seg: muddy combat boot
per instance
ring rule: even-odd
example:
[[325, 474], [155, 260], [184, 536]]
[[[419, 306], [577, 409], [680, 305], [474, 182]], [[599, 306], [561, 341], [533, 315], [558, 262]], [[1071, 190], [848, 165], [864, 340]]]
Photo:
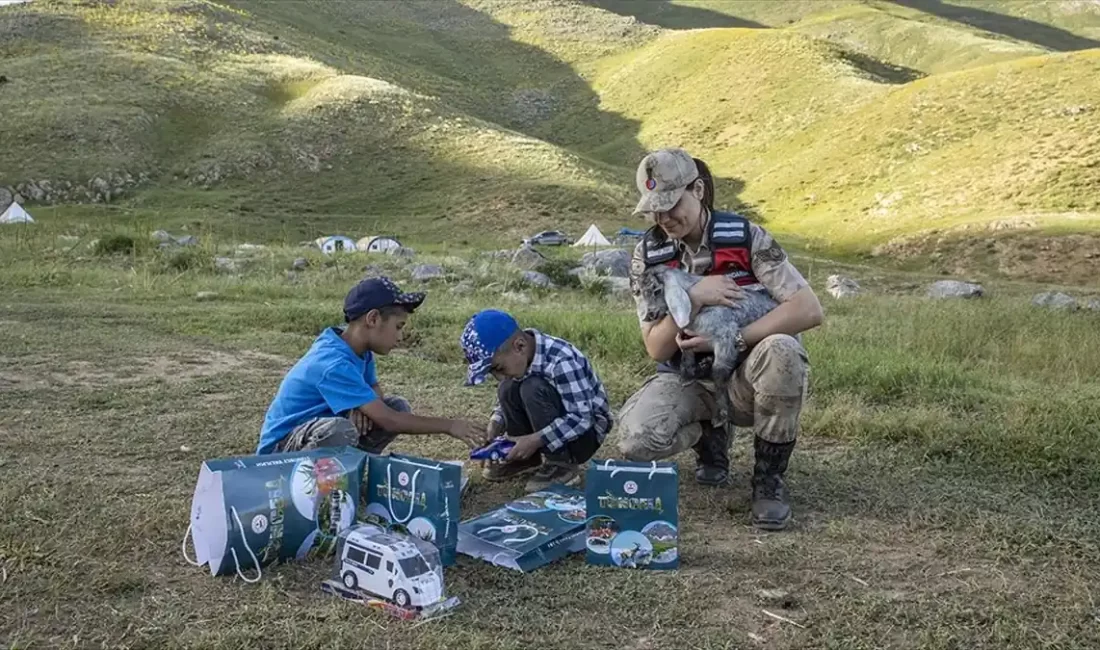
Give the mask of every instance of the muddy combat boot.
[[755, 527], [765, 530], [785, 530], [791, 516], [791, 512], [788, 502], [788, 493], [784, 479], [791, 453], [795, 445], [795, 441], [779, 444], [767, 442], [757, 436], [754, 440], [755, 461], [752, 482], [752, 523]]
[[693, 447], [696, 455], [697, 466], [696, 471], [696, 479], [699, 484], [710, 486], [720, 486], [728, 483], [729, 471], [729, 435], [724, 427], [714, 427], [708, 422], [702, 422], [704, 433]]

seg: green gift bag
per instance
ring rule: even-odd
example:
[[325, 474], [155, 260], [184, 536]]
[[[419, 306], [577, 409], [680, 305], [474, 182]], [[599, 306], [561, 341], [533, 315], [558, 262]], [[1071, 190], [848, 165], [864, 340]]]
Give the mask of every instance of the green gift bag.
[[[353, 447], [335, 447], [306, 451], [235, 457], [205, 461], [201, 467], [193, 497], [188, 532], [194, 543], [195, 559], [188, 558], [186, 534], [183, 545], [184, 558], [196, 566], [208, 565], [212, 575], [237, 575], [247, 582], [259, 581], [263, 567], [278, 562], [332, 554], [339, 532], [354, 524], [359, 503], [362, 477], [367, 454]], [[244, 575], [247, 570], [256, 570], [255, 578]]]
[[367, 521], [416, 536], [435, 545], [439, 549], [443, 566], [450, 566], [455, 563], [462, 483], [462, 467], [449, 461], [439, 461], [393, 453], [383, 455], [370, 455], [367, 465]]

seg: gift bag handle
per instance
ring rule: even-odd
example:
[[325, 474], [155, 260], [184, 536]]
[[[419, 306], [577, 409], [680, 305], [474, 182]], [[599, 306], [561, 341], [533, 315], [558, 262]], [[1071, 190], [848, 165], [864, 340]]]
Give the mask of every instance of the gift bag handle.
[[[657, 466], [657, 461], [651, 461], [652, 466], [648, 474], [648, 479], [652, 480], [653, 475], [659, 471], [663, 471]], [[610, 476], [613, 477], [620, 471], [630, 471], [625, 468], [619, 467], [615, 467], [612, 471]], [[603, 465], [603, 469], [607, 469], [613, 462], [611, 459], [607, 459]], [[643, 470], [632, 470], [635, 471], [645, 471]]]
[[403, 518], [399, 518], [394, 511], [392, 500], [392, 465], [387, 463], [387, 498], [390, 513], [396, 523], [406, 524], [412, 518], [415, 508], [416, 482], [421, 470], [417, 469], [413, 474], [411, 485], [410, 506], [408, 515]]
[[192, 537], [192, 526], [190, 523], [187, 528], [181, 545], [181, 550], [184, 558], [191, 566], [201, 566], [201, 563], [196, 560], [192, 560], [188, 554], [187, 547], [187, 542], [189, 537]]
[[241, 570], [237, 554], [235, 548], [229, 548], [234, 560], [237, 575], [247, 583], [257, 583], [262, 577], [262, 572], [259, 561], [249, 545], [245, 534], [243, 525], [235, 507], [230, 506], [230, 509], [237, 524], [245, 547], [252, 559], [257, 571], [257, 576], [251, 579], [245, 576]]

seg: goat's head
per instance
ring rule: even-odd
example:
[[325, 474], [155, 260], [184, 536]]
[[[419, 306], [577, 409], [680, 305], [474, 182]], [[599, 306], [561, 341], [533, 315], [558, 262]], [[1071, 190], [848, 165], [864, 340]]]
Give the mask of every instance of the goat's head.
[[683, 328], [689, 324], [691, 311], [691, 302], [688, 293], [690, 285], [682, 281], [689, 276], [664, 265], [656, 265], [645, 270], [639, 278], [639, 292], [646, 309], [645, 319], [650, 322], [658, 321], [667, 314], [671, 314], [678, 327]]

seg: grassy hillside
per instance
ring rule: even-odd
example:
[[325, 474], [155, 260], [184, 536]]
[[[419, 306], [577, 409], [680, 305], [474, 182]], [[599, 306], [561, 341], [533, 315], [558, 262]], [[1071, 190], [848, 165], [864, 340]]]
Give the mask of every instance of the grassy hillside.
[[777, 230], [833, 252], [865, 252], [884, 242], [928, 229], [1026, 216], [1040, 227], [1095, 227], [1100, 78], [1094, 41], [1100, 31], [1100, 9], [1093, 3], [942, 3], [931, 0], [796, 2], [623, 2], [616, 0], [448, 0], [400, 3], [125, 0], [113, 2], [39, 1], [0, 10], [0, 54], [3, 60], [0, 186], [22, 187], [29, 206], [99, 202], [104, 208], [60, 208], [65, 214], [115, 220], [143, 214], [171, 226], [191, 225], [293, 238], [339, 229], [361, 234], [382, 230], [431, 241], [441, 225], [451, 238], [511, 240], [534, 229], [555, 226], [578, 231], [593, 221], [612, 229], [629, 221], [633, 167], [646, 148], [683, 144], [709, 161], [723, 178], [720, 202], [735, 208], [745, 201]]

